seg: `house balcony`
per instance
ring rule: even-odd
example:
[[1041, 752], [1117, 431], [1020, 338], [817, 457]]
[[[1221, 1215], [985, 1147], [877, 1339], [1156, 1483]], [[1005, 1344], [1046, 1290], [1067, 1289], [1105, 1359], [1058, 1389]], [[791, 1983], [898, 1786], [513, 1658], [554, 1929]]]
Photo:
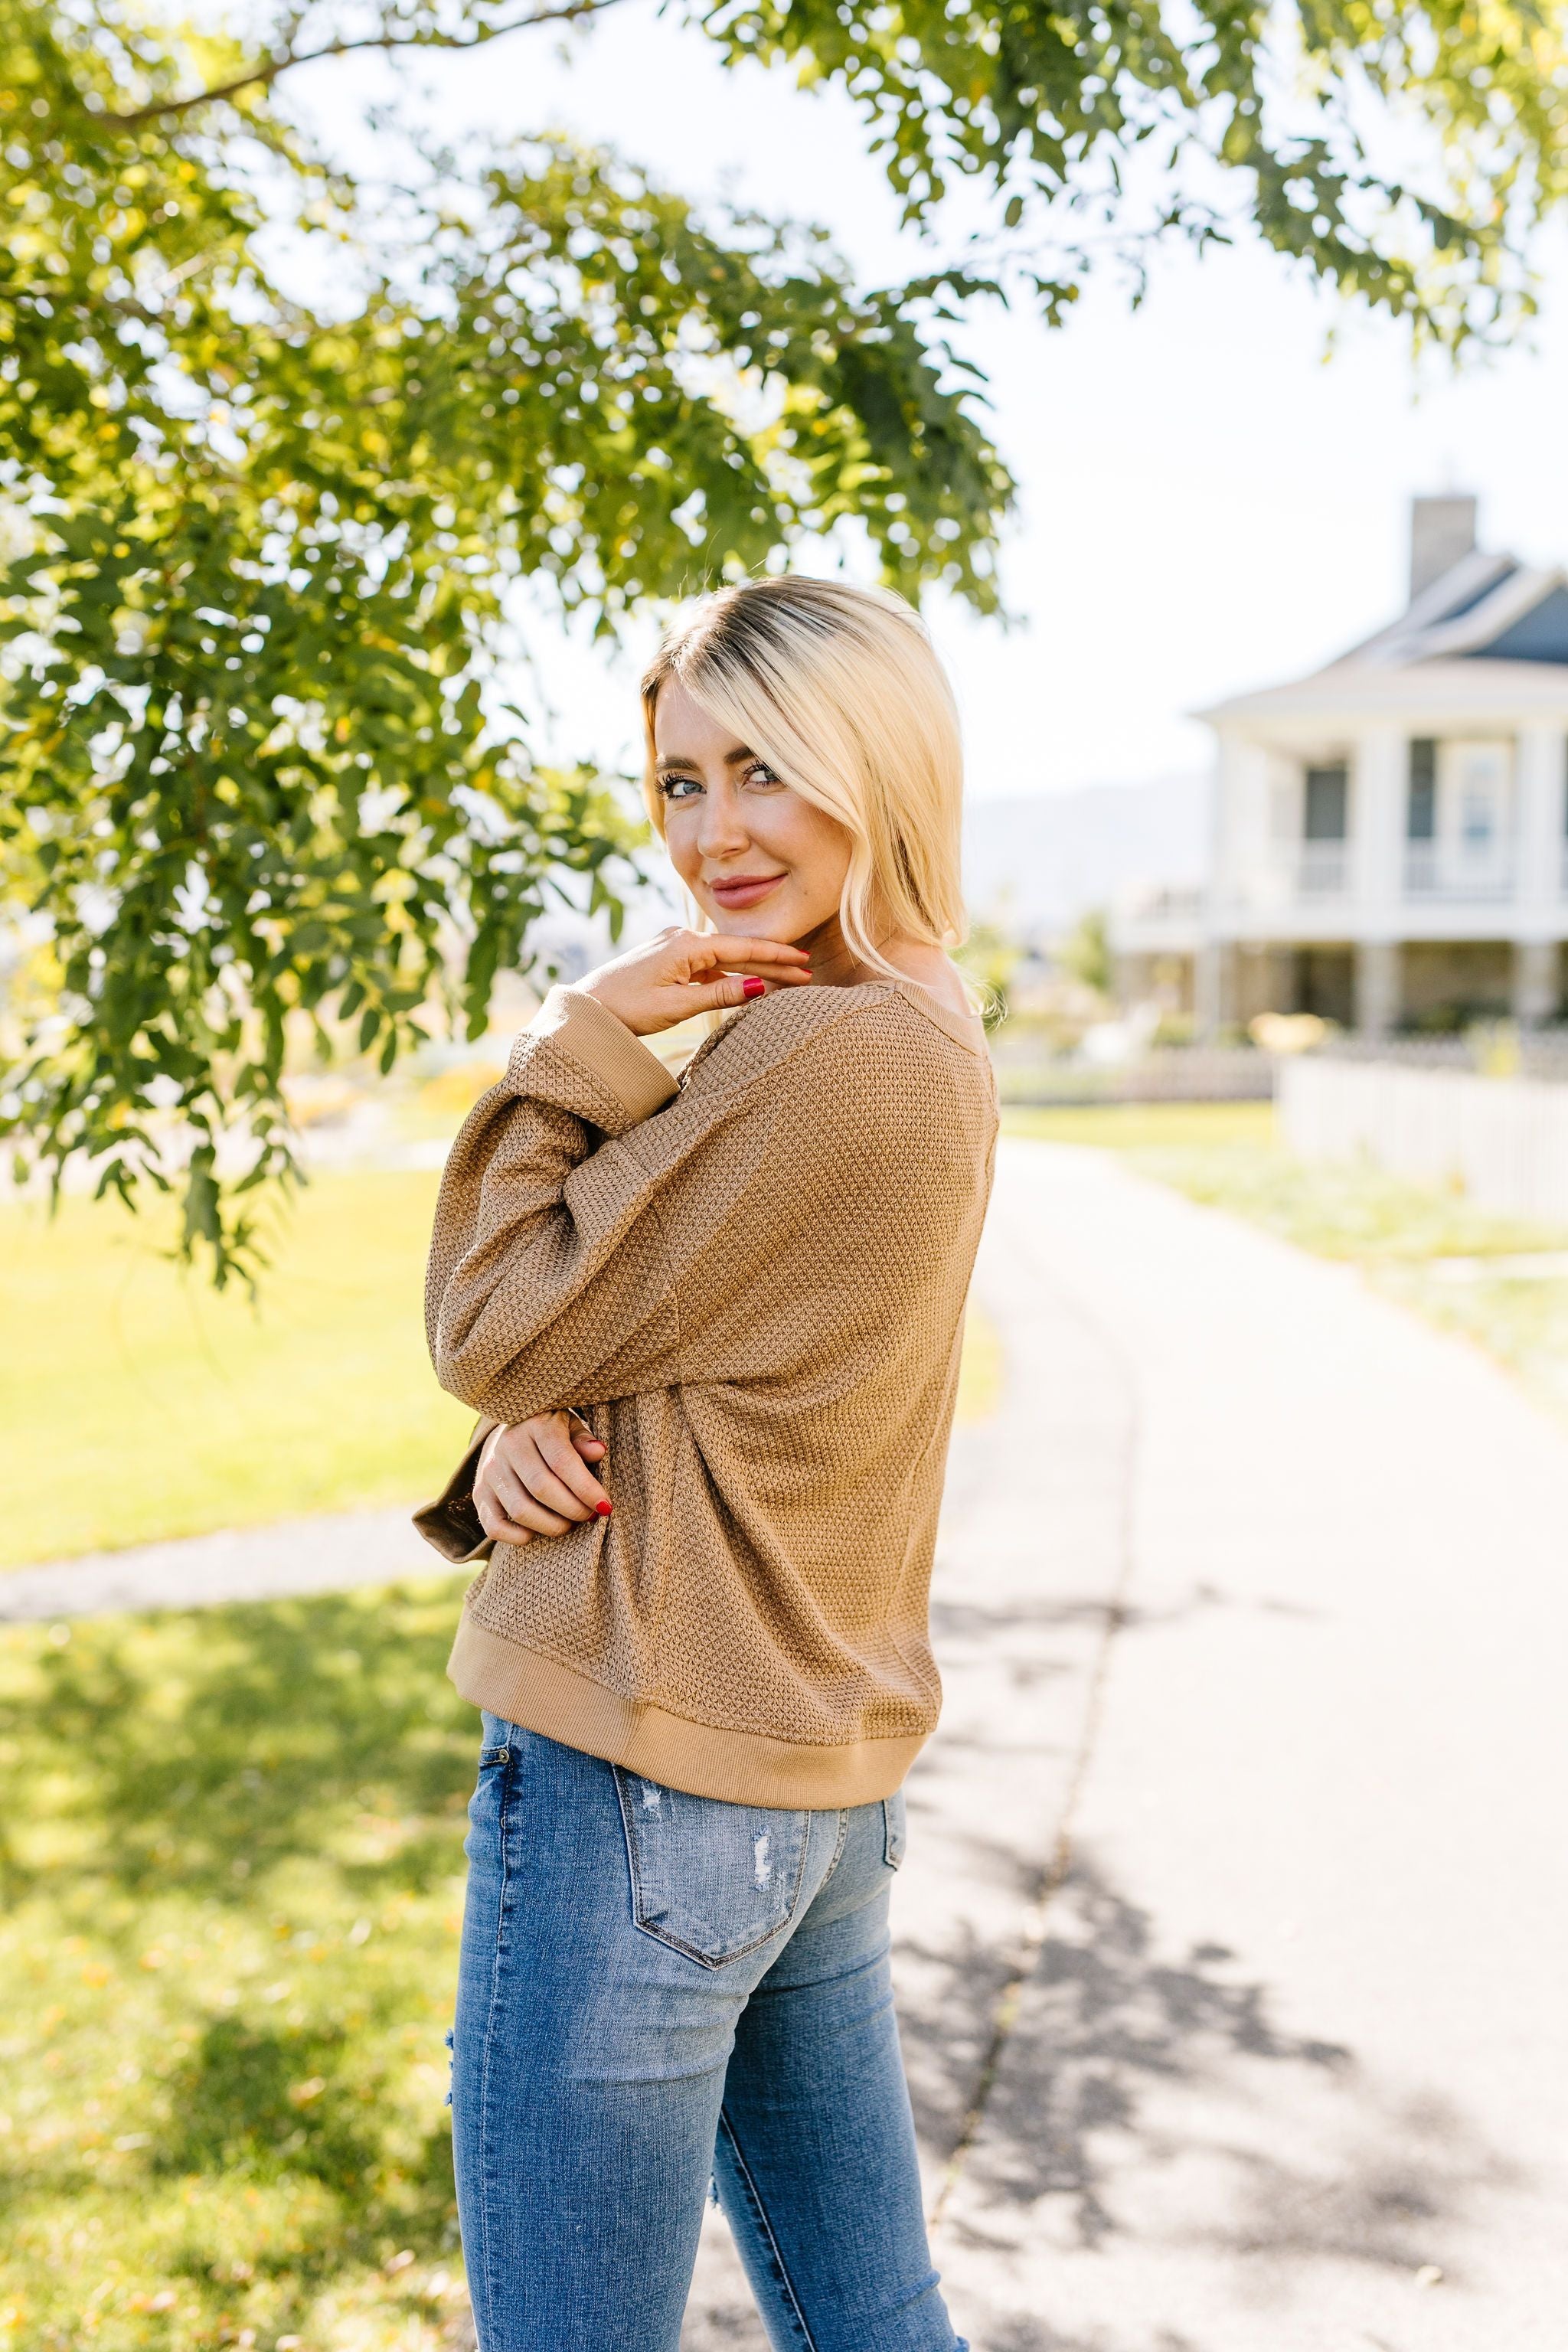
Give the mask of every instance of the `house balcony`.
[[1405, 898], [1425, 902], [1493, 904], [1509, 902], [1514, 892], [1514, 861], [1510, 847], [1489, 844], [1481, 853], [1468, 852], [1465, 845], [1429, 840], [1407, 841], [1405, 851], [1404, 881]]
[[[1462, 920], [1465, 908], [1481, 910], [1510, 906], [1516, 898], [1521, 863], [1515, 845], [1508, 840], [1475, 844], [1458, 839], [1405, 841], [1396, 887], [1405, 902], [1412, 907], [1451, 909]], [[1294, 908], [1298, 920], [1316, 909], [1341, 911], [1350, 919], [1363, 890], [1357, 844], [1352, 838], [1302, 839], [1276, 845], [1269, 867], [1268, 887], [1277, 907]], [[1562, 849], [1560, 888], [1568, 898], [1568, 843]]]
[[1207, 894], [1202, 886], [1168, 886], [1130, 893], [1114, 909], [1111, 927], [1112, 944], [1117, 954], [1194, 954], [1205, 938]]
[[1350, 843], [1344, 839], [1312, 839], [1299, 841], [1294, 850], [1293, 895], [1299, 900], [1315, 902], [1343, 898], [1351, 882]]

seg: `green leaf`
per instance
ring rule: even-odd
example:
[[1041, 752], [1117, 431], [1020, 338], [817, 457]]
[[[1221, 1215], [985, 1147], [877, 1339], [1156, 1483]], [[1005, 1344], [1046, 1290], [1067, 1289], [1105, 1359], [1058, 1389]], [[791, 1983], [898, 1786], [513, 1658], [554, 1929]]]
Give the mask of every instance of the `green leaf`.
[[[0, 478], [7, 484], [0, 590], [0, 868], [48, 956], [14, 1007], [1, 1134], [56, 1186], [68, 1160], [124, 1202], [179, 1181], [184, 1249], [225, 1281], [261, 1265], [252, 1201], [298, 1176], [282, 1084], [291, 1054], [369, 1055], [386, 1071], [441, 1017], [478, 1037], [500, 974], [531, 966], [531, 926], [584, 875], [616, 940], [647, 832], [606, 779], [535, 762], [523, 714], [505, 698], [520, 576], [612, 637], [636, 614], [847, 530], [911, 598], [936, 585], [989, 614], [1014, 484], [986, 430], [984, 378], [953, 342], [975, 303], [1024, 298], [1057, 324], [1108, 260], [1139, 296], [1161, 240], [1221, 241], [1245, 222], [1287, 259], [1456, 349], [1529, 317], [1531, 237], [1568, 194], [1562, 1], [1527, 11], [1307, 0], [1288, 29], [1260, 6], [1152, 0], [1068, 16], [1028, 0], [691, 0], [690, 16], [724, 56], [840, 85], [910, 219], [940, 228], [946, 190], [965, 182], [963, 261], [884, 289], [860, 287], [819, 231], [688, 202], [618, 158], [551, 140], [436, 152], [405, 118], [405, 186], [394, 197], [328, 163], [278, 100], [290, 60], [342, 36], [328, 0], [199, 32], [122, 0], [13, 0], [0, 17]], [[500, 0], [365, 0], [354, 37], [392, 47], [487, 39], [510, 21]], [[272, 274], [288, 237], [333, 255], [332, 269]], [[1397, 182], [1366, 163], [1382, 121], [1396, 124]]]

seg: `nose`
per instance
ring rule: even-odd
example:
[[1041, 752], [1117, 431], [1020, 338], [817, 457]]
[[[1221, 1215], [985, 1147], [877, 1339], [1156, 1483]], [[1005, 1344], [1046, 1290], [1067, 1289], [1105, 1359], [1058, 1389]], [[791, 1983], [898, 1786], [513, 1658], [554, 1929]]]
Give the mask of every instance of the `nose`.
[[738, 794], [727, 779], [716, 788], [710, 787], [704, 795], [698, 834], [698, 845], [704, 858], [719, 860], [742, 851], [749, 845], [749, 835], [744, 824]]

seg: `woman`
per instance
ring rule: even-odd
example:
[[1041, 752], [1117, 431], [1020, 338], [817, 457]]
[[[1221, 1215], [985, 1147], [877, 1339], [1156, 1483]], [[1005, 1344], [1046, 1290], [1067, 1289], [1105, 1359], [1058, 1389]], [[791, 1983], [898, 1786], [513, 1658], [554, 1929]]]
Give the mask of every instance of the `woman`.
[[[963, 935], [957, 869], [961, 761], [952, 695], [919, 619], [898, 598], [805, 578], [762, 579], [708, 598], [664, 646], [644, 682], [651, 816], [709, 930], [674, 929], [549, 995], [452, 1149], [437, 1211], [426, 1294], [431, 1349], [442, 1382], [483, 1415], [467, 1462], [419, 1524], [447, 1557], [488, 1559], [467, 1598], [449, 1671], [484, 1716], [453, 2054], [455, 2148], [462, 2229], [481, 2352], [676, 2352], [710, 2173], [775, 2344], [823, 2352], [955, 2352], [928, 2250], [889, 1980], [888, 1894], [904, 1847], [903, 1777], [936, 1720], [941, 1689], [927, 1640], [927, 1591], [967, 1287], [989, 1185], [996, 1107], [982, 1033], [944, 948]], [[642, 1039], [700, 1012], [729, 1012], [675, 1081]]]

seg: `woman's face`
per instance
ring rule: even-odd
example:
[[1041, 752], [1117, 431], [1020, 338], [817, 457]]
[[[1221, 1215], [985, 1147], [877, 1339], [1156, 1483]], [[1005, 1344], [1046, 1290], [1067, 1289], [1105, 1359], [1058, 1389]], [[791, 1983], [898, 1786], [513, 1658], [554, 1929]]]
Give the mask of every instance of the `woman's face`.
[[797, 793], [672, 678], [659, 691], [655, 709], [657, 782], [663, 802], [667, 846], [676, 870], [700, 906], [721, 930], [788, 942], [801, 941], [836, 919], [851, 851], [850, 835], [833, 818]]

